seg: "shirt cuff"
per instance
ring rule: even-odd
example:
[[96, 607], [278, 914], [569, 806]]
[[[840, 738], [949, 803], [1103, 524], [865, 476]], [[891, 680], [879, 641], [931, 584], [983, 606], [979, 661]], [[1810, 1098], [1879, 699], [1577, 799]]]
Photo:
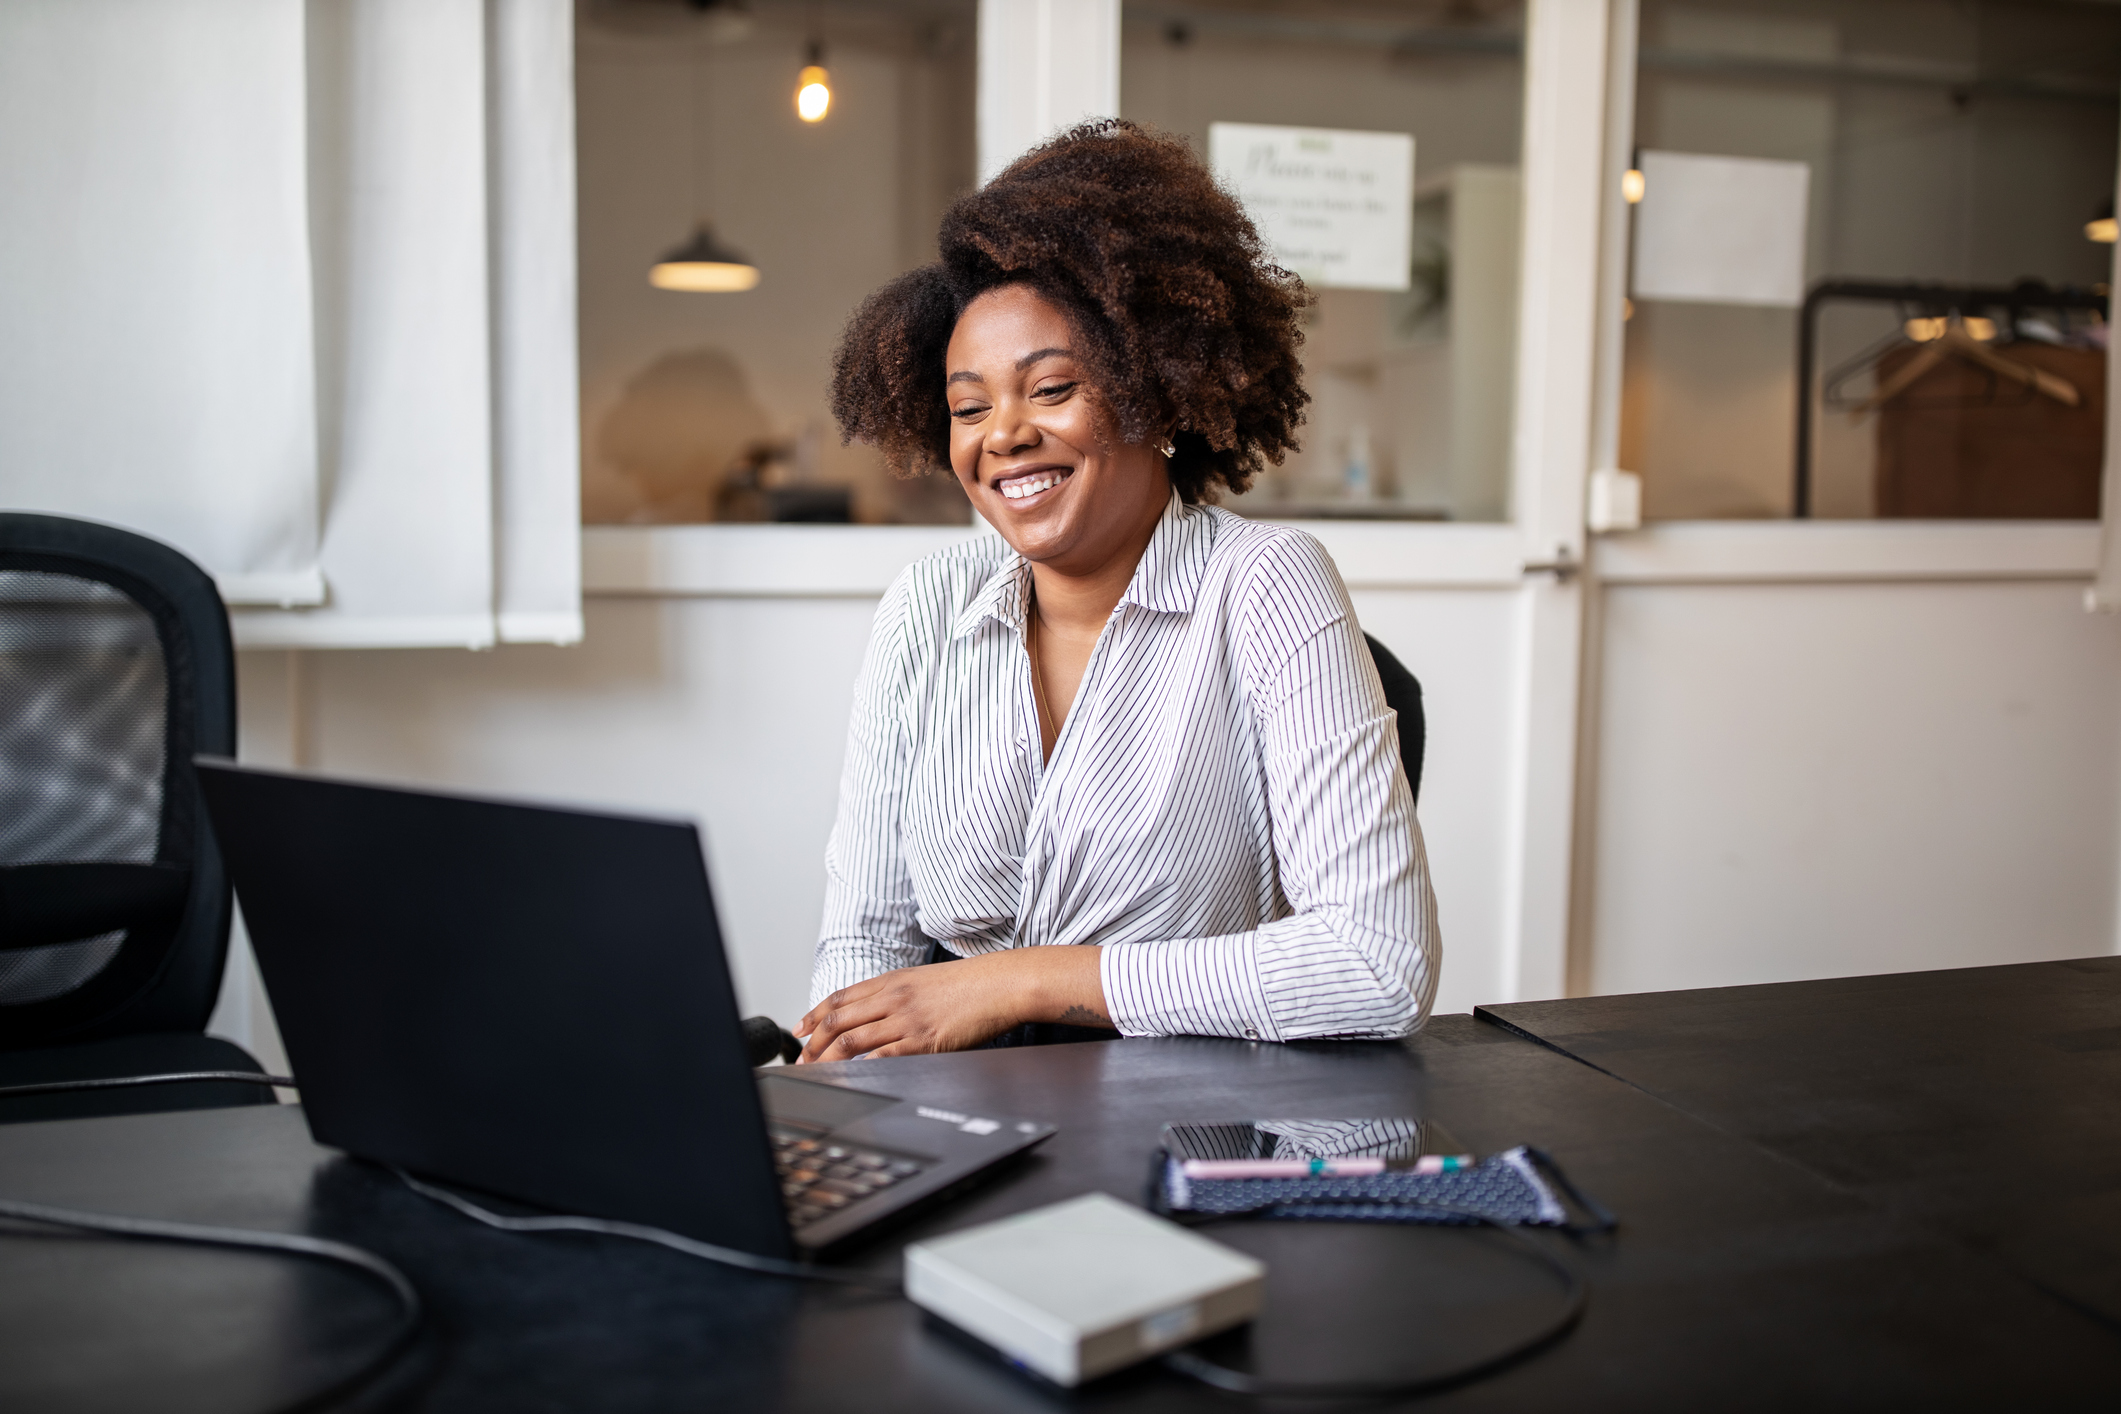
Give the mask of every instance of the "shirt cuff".
[[1106, 945], [1101, 948], [1100, 977], [1110, 1018], [1123, 1036], [1203, 1035], [1278, 1041], [1281, 1037], [1270, 1012], [1255, 956], [1256, 934], [1248, 932], [1215, 937]]

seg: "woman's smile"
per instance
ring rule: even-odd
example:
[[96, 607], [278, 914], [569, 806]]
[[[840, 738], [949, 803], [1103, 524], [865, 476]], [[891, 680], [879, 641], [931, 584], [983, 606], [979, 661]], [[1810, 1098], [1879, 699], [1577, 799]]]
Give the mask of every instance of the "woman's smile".
[[1053, 498], [1045, 493], [1058, 490], [1072, 475], [1074, 468], [1063, 466], [1042, 466], [998, 474], [993, 480], [993, 486], [1004, 498], [1027, 507], [1032, 504], [1041, 504]]

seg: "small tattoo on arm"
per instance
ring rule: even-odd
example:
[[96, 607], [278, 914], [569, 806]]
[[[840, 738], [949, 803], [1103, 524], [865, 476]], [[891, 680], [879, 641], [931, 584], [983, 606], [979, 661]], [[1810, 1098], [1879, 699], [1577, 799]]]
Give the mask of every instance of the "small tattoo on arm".
[[1061, 1021], [1068, 1024], [1107, 1028], [1113, 1028], [1113, 1024], [1109, 1017], [1093, 1009], [1079, 1003], [1068, 1006], [1063, 1013]]

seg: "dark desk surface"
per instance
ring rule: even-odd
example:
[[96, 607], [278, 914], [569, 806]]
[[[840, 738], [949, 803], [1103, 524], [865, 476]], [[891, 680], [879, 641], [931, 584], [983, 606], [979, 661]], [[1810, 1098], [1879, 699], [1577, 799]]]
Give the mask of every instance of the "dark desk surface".
[[1803, 1166], [1829, 1183], [1959, 1240], [2064, 1299], [2121, 1326], [2121, 956], [2086, 960], [1497, 1006], [1476, 1012], [1595, 1066], [1698, 1118]]
[[[2083, 1403], [2110, 1395], [2121, 1375], [2121, 1336], [1958, 1241], [1591, 1067], [1470, 1016], [1444, 1016], [1411, 1044], [1274, 1045], [1202, 1040], [1132, 1041], [840, 1064], [837, 1077], [962, 1108], [1050, 1117], [1062, 1132], [1014, 1172], [855, 1259], [888, 1270], [902, 1241], [1099, 1189], [1138, 1200], [1162, 1122], [1281, 1115], [1427, 1115], [1481, 1153], [1529, 1139], [1549, 1149], [1624, 1218], [1623, 1232], [1575, 1251], [1594, 1288], [1587, 1319], [1563, 1344], [1508, 1372], [1429, 1402], [1459, 1409], [1981, 1408]], [[105, 1210], [323, 1233], [370, 1246], [402, 1265], [426, 1294], [434, 1316], [413, 1387], [380, 1392], [429, 1410], [725, 1409], [991, 1411], [1239, 1409], [1247, 1406], [1148, 1367], [1067, 1399], [1041, 1392], [935, 1332], [906, 1303], [749, 1276], [614, 1239], [512, 1237], [476, 1227], [310, 1141], [291, 1106], [0, 1127], [0, 1194]], [[0, 1241], [0, 1408], [240, 1411], [293, 1392], [384, 1317], [383, 1304], [350, 1278], [248, 1256], [19, 1236]], [[1268, 1372], [1288, 1379], [1412, 1374], [1525, 1327], [1552, 1297], [1539, 1274], [1489, 1233], [1307, 1224], [1216, 1229], [1273, 1266], [1254, 1347]]]

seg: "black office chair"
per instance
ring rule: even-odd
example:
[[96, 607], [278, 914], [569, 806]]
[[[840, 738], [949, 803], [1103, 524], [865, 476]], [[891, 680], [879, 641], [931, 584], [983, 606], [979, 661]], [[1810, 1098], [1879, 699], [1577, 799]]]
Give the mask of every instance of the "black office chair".
[[[191, 764], [194, 753], [235, 754], [234, 660], [227, 618], [212, 580], [185, 556], [159, 542], [112, 527], [48, 516], [0, 512], [0, 1087], [181, 1071], [263, 1071], [243, 1048], [202, 1034], [219, 994], [231, 915], [231, 892], [201, 806]], [[0, 1098], [0, 1122], [272, 1102], [270, 1089], [242, 1082], [211, 1082]]]
[[1397, 725], [1403, 764], [1414, 799], [1418, 805], [1425, 748], [1425, 718], [1420, 684], [1411, 672], [1373, 636], [1365, 633], [1364, 637], [1380, 677], [1387, 703], [1398, 715]]

